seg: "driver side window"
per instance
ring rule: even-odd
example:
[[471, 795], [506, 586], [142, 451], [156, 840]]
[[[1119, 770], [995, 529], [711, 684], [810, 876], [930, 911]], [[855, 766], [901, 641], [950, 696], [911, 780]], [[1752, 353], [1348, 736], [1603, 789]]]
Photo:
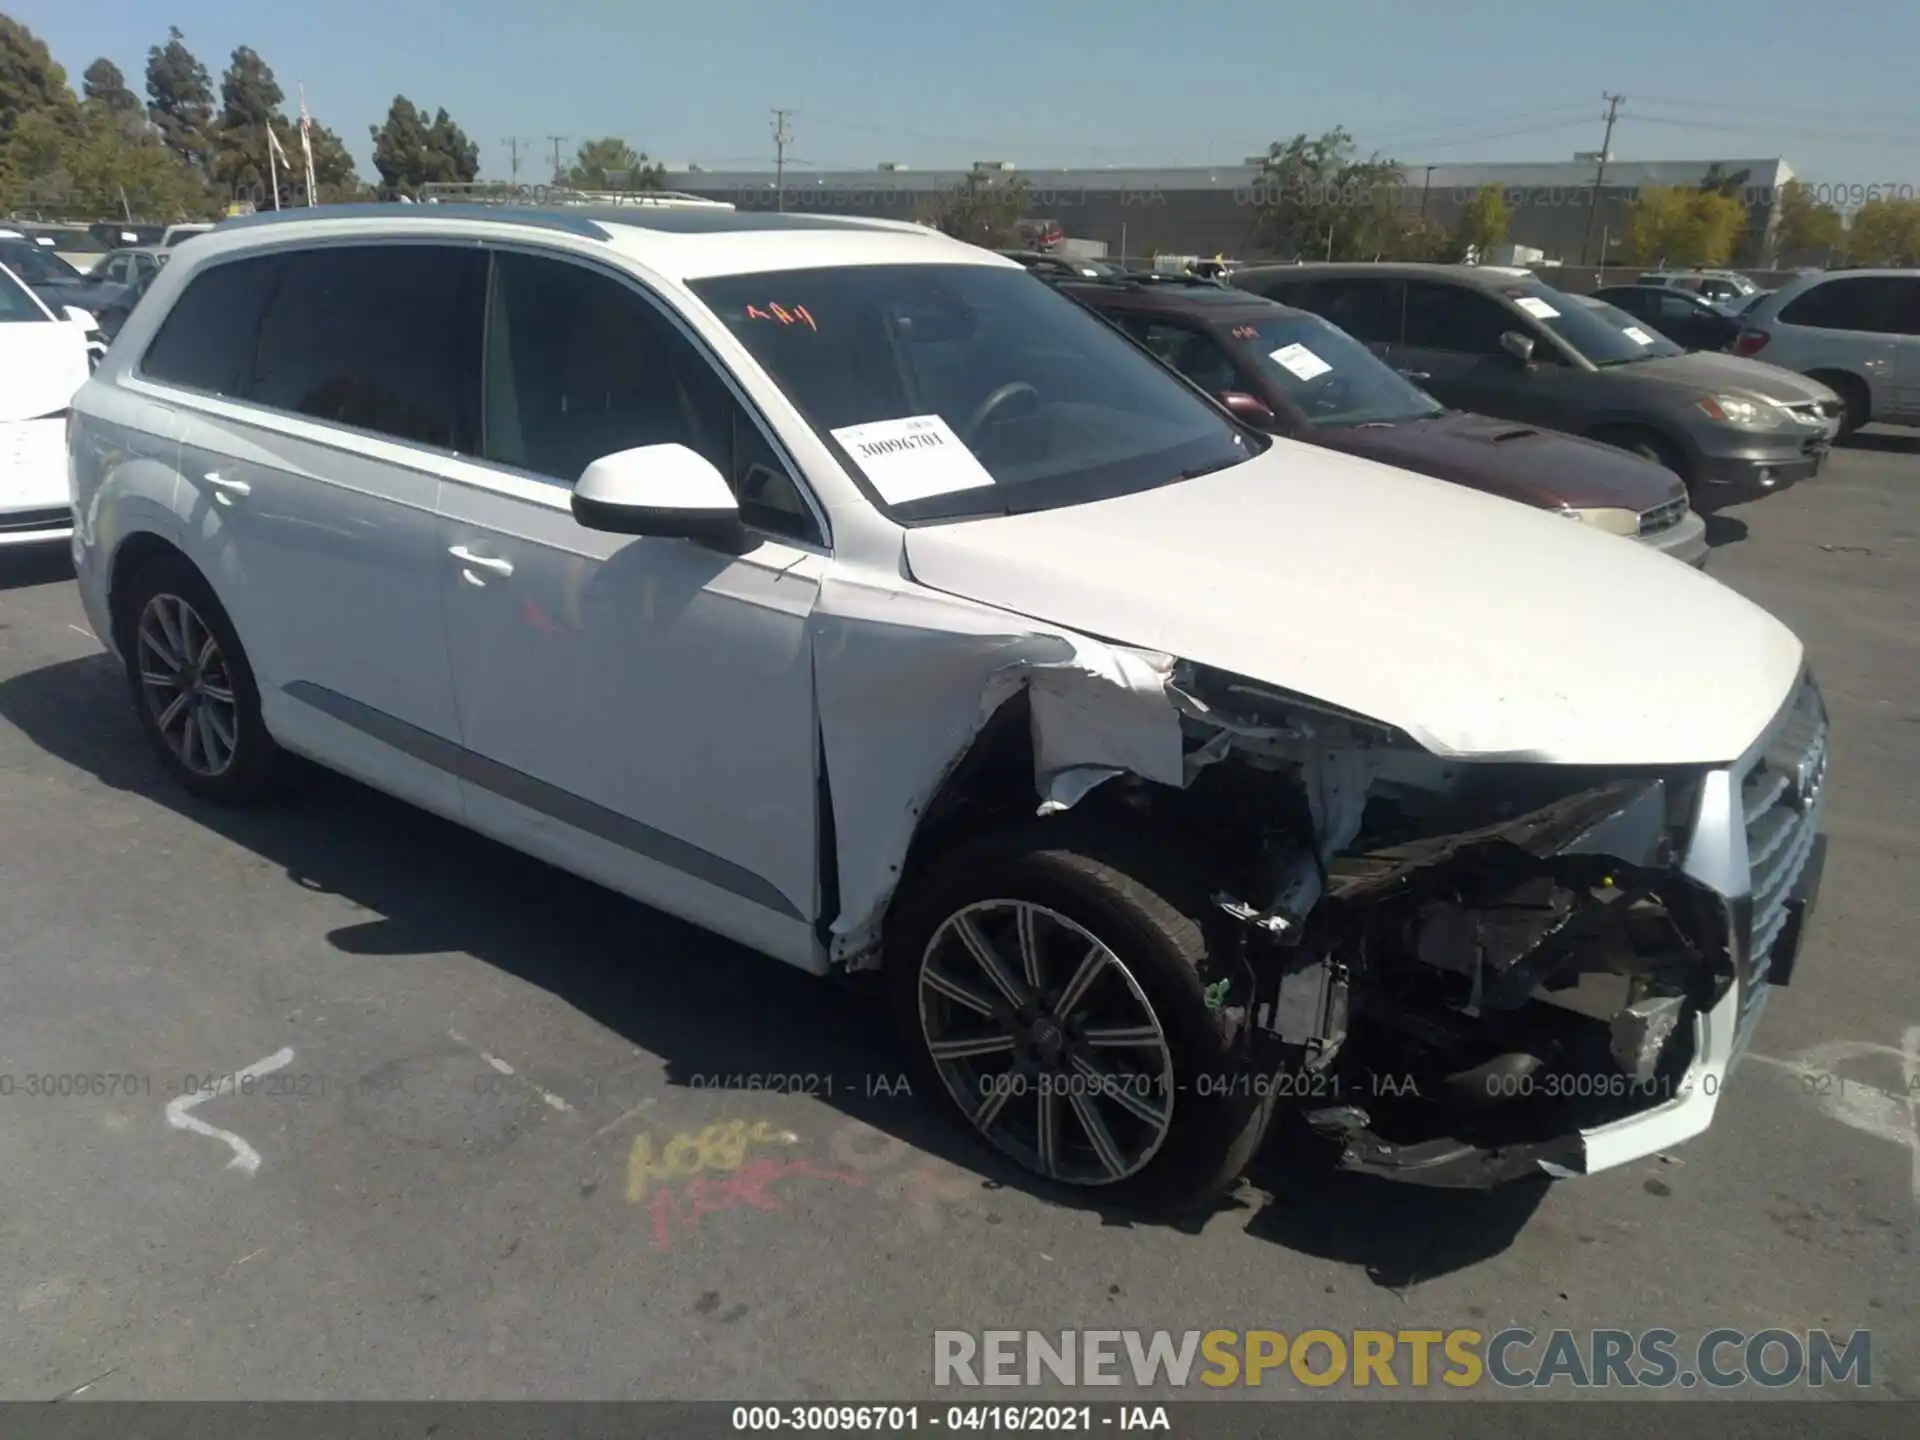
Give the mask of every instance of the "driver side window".
[[[1465, 287], [1415, 281], [1407, 285], [1404, 342], [1407, 346], [1477, 356], [1498, 356], [1504, 354], [1500, 344], [1501, 333], [1510, 330], [1530, 336], [1530, 328], [1489, 296]], [[1540, 346], [1542, 360], [1546, 359], [1545, 346]]]
[[503, 250], [496, 254], [488, 305], [484, 405], [485, 458], [571, 486], [593, 460], [621, 450], [665, 443], [681, 443], [711, 461], [734, 489], [746, 524], [773, 535], [822, 546], [825, 540], [787, 465], [712, 364], [661, 310], [625, 283], [580, 264]]

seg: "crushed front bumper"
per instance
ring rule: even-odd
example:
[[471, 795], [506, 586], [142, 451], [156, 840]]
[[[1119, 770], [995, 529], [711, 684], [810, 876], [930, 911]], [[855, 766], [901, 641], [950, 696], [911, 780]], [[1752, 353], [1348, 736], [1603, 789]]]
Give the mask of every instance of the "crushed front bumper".
[[1444, 1187], [1480, 1188], [1541, 1172], [1559, 1178], [1591, 1174], [1668, 1150], [1709, 1128], [1728, 1076], [1751, 1039], [1772, 988], [1785, 985], [1794, 971], [1823, 874], [1826, 838], [1819, 831], [1828, 748], [1828, 721], [1813, 680], [1805, 677], [1759, 741], [1736, 764], [1708, 773], [1681, 871], [1718, 899], [1723, 940], [1735, 979], [1712, 1005], [1691, 1012], [1691, 1055], [1681, 1076], [1642, 1109], [1584, 1128], [1519, 1144], [1479, 1144], [1443, 1137], [1399, 1145], [1366, 1131], [1347, 1137], [1340, 1154], [1340, 1167], [1405, 1182]]

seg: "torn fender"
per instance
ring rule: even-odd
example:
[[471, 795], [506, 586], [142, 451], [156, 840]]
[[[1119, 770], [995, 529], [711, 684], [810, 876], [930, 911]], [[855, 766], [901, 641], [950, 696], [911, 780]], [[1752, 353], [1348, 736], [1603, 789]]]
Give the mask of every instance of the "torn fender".
[[833, 959], [860, 966], [877, 946], [879, 926], [922, 814], [982, 728], [1003, 703], [1025, 688], [1031, 704], [1036, 792], [1042, 814], [1068, 808], [1105, 779], [1125, 772], [1175, 787], [1184, 783], [1181, 717], [1168, 694], [1172, 657], [1112, 645], [959, 598], [938, 595], [894, 577], [839, 577], [824, 581], [810, 620], [815, 692], [833, 808], [841, 912], [831, 924]]

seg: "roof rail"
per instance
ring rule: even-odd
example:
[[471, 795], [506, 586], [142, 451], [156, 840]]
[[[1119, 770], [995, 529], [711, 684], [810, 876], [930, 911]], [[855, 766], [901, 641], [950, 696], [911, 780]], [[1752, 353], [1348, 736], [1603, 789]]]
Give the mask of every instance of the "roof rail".
[[686, 192], [662, 190], [617, 191], [584, 190], [560, 185], [525, 185], [502, 182], [436, 182], [423, 185], [417, 198], [422, 203], [438, 204], [451, 203], [537, 208], [589, 206], [651, 208], [680, 207], [733, 210], [732, 203], [709, 199]]
[[226, 218], [214, 224], [214, 233], [292, 223], [340, 222], [373, 219], [485, 220], [560, 231], [603, 241], [611, 237], [608, 231], [586, 216], [566, 213], [565, 209], [524, 209], [502, 205], [457, 203], [428, 206], [373, 202], [331, 205], [306, 206]]

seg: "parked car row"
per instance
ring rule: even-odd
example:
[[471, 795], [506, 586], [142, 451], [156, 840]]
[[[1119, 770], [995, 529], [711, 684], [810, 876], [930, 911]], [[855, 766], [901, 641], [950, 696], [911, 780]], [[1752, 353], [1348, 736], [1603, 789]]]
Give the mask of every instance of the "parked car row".
[[[1798, 638], [1728, 587], [1618, 534], [1685, 500], [1647, 466], [1536, 424], [1434, 413], [1487, 401], [1582, 424], [1669, 424], [1715, 466], [1773, 452], [1751, 366], [1663, 354], [1525, 280], [1404, 268], [1235, 278], [1284, 295], [1073, 276], [1077, 300], [1002, 257], [904, 222], [699, 209], [535, 212], [443, 205], [339, 207], [225, 225], [164, 265], [72, 406], [69, 445], [78, 590], [162, 765], [195, 795], [237, 804], [269, 792], [281, 755], [298, 753], [812, 973], [879, 971], [913, 1065], [959, 1121], [1043, 1181], [1171, 1210], [1201, 1207], [1230, 1185], [1284, 1109], [1297, 1111], [1348, 1168], [1438, 1185], [1593, 1172], [1665, 1150], [1704, 1129], [1770, 989], [1790, 979], [1820, 872], [1827, 717]], [[1548, 493], [1483, 452], [1568, 470]]]

